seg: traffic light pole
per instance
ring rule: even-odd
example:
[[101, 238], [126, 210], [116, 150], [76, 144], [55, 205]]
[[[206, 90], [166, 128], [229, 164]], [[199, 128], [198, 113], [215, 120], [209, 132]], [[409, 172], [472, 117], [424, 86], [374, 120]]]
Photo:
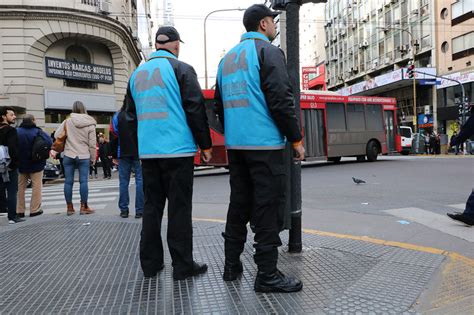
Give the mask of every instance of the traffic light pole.
[[[300, 4], [291, 2], [286, 5], [286, 10], [287, 26], [286, 30], [287, 48], [287, 66], [290, 82], [294, 95], [294, 101], [297, 119], [300, 124], [300, 91], [299, 62], [299, 18]], [[301, 162], [295, 162], [291, 155], [290, 183], [291, 181], [291, 227], [289, 233], [288, 251], [292, 253], [298, 253], [302, 251], [302, 209], [301, 186]]]

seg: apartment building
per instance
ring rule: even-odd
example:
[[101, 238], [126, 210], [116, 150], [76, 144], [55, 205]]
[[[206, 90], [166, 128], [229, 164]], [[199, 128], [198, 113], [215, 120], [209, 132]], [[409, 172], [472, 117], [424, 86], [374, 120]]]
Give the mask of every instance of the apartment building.
[[[420, 0], [334, 0], [328, 2], [325, 7], [326, 53], [326, 81], [328, 89], [336, 91], [344, 95], [376, 95], [396, 98], [402, 124], [413, 125], [415, 119], [422, 122], [424, 128], [437, 128], [436, 113], [437, 94], [436, 87], [432, 85], [433, 77], [436, 73], [435, 62], [435, 39], [433, 35], [435, 27], [435, 1]], [[415, 81], [409, 78], [405, 68], [414, 61], [417, 70], [427, 74], [416, 74]]]
[[[138, 40], [137, 23], [137, 0], [117, 0], [111, 1], [95, 0], [1, 0], [0, 8], [0, 105], [13, 106], [19, 114], [30, 113], [35, 116], [39, 125], [51, 132], [68, 114], [75, 100], [82, 101], [98, 122], [99, 131], [106, 131], [111, 116], [121, 105], [126, 89], [129, 76], [141, 61], [141, 46]], [[144, 4], [145, 9], [150, 7]]]
[[[470, 0], [436, 0], [436, 22], [436, 65], [438, 73], [443, 76], [459, 81], [463, 85], [466, 99], [470, 102], [474, 102], [474, 54], [474, 1]], [[456, 82], [446, 80], [442, 80], [437, 86], [438, 92], [437, 102], [438, 112], [438, 120], [440, 124], [449, 135], [460, 127], [458, 121], [459, 115], [458, 105], [462, 100], [462, 87]]]

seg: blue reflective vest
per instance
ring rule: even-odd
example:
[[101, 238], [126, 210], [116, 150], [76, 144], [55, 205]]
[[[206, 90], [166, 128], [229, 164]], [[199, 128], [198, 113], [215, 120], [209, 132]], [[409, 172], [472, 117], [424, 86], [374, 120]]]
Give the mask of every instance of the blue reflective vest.
[[219, 66], [217, 78], [224, 109], [225, 144], [228, 149], [261, 150], [282, 149], [285, 145], [285, 138], [281, 133], [272, 118], [260, 85], [260, 68], [255, 41], [260, 40], [268, 41], [267, 37], [257, 32], [246, 32], [241, 38], [241, 42], [226, 54]]
[[137, 135], [138, 139], [138, 149], [140, 159], [182, 157], [195, 155], [197, 148], [193, 135], [187, 123], [186, 116], [183, 108], [179, 85], [173, 68], [167, 58], [177, 59], [173, 54], [164, 50], [158, 50], [152, 54], [150, 59], [135, 70], [130, 79], [130, 86], [131, 94], [135, 103], [138, 123]]

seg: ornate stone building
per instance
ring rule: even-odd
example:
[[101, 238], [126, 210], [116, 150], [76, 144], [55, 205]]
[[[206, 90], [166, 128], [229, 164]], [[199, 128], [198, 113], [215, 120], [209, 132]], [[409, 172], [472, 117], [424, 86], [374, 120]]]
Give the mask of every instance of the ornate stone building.
[[80, 100], [87, 106], [89, 113], [97, 119], [99, 131], [106, 130], [112, 113], [120, 107], [125, 93], [129, 76], [142, 60], [141, 48], [137, 33], [137, 0], [115, 0], [111, 2], [100, 0], [0, 0], [0, 105], [14, 106], [19, 114], [30, 113], [36, 117], [38, 125], [46, 127], [48, 131], [53, 130], [69, 113], [74, 101]]

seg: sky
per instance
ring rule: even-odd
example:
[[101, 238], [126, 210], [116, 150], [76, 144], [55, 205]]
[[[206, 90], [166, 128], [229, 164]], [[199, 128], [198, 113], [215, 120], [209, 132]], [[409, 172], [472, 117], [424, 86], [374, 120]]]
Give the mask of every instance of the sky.
[[[204, 62], [204, 17], [213, 10], [245, 8], [256, 3], [262, 3], [265, 1], [251, 0], [242, 0], [238, 1], [222, 0], [207, 0], [203, 1], [189, 0], [173, 0], [174, 12], [175, 26], [184, 42], [181, 46], [179, 59], [193, 66], [198, 76], [202, 88], [204, 88], [204, 75], [205, 71]], [[212, 13], [207, 20], [206, 24], [207, 44], [207, 56], [209, 88], [215, 84], [215, 80], [218, 64], [224, 52], [228, 51], [238, 43], [241, 35], [245, 32], [242, 22], [243, 11], [232, 11], [228, 12], [220, 12]]]

